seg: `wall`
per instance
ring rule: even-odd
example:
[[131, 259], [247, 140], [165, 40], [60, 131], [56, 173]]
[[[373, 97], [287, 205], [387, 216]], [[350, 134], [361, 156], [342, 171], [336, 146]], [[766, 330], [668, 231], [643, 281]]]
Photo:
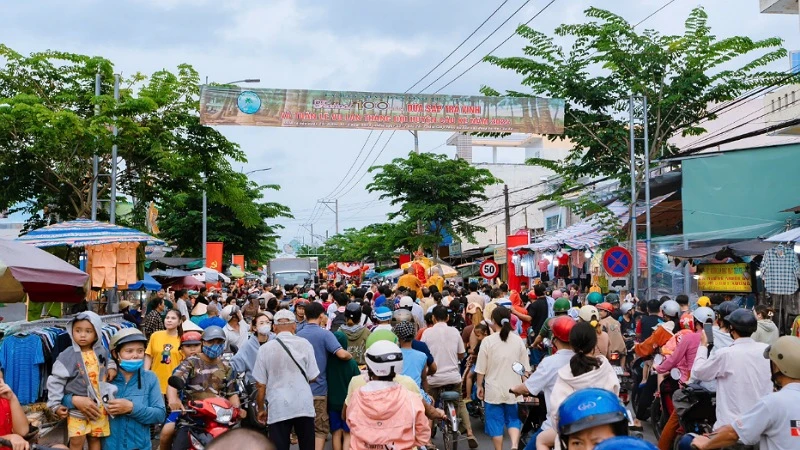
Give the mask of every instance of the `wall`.
[[[727, 152], [683, 161], [683, 210], [684, 232], [692, 240], [728, 238], [753, 238], [781, 230], [787, 218], [798, 218], [792, 213], [780, 213], [785, 209], [800, 205], [800, 150], [799, 143], [779, 146]], [[708, 233], [708, 235], [692, 235], [696, 233]], [[748, 228], [744, 230], [733, 231], [737, 228]]]

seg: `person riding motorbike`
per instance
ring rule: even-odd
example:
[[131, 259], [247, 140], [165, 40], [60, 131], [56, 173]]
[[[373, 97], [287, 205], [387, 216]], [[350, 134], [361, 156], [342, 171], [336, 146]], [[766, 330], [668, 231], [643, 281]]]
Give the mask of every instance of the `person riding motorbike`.
[[619, 436], [627, 436], [628, 432], [629, 415], [627, 410], [615, 393], [600, 388], [588, 388], [573, 393], [559, 406], [557, 421], [559, 443], [562, 450], [592, 450], [598, 444], [606, 440]]
[[604, 302], [597, 305], [597, 309], [600, 315], [600, 325], [603, 331], [607, 333], [609, 337], [609, 355], [616, 353], [618, 354], [621, 367], [625, 367], [627, 349], [621, 331], [620, 323], [613, 317], [614, 309], [613, 305], [608, 302]]
[[[641, 358], [653, 355], [663, 348], [674, 334], [680, 330], [679, 318], [680, 310], [680, 305], [676, 302], [672, 300], [668, 300], [659, 307], [660, 312], [663, 316], [664, 322], [655, 324], [655, 330], [651, 330], [650, 336], [640, 343], [635, 345], [634, 350], [637, 356]], [[641, 333], [644, 334], [644, 328], [650, 326], [650, 322], [645, 323], [645, 318], [653, 317], [652, 303], [648, 303], [648, 310], [652, 314], [642, 318], [641, 327]]]
[[[203, 332], [202, 339], [203, 346], [200, 354], [185, 359], [173, 372], [173, 376], [181, 379], [186, 387], [184, 391], [187, 400], [193, 401], [216, 397], [227, 398], [234, 408], [240, 408], [240, 403], [232, 368], [227, 362], [221, 359], [226, 343], [226, 337], [223, 329], [216, 326], [210, 326]], [[189, 447], [189, 427], [179, 427], [174, 438], [173, 449], [185, 449]], [[167, 393], [168, 402], [171, 410], [181, 410], [185, 408], [179, 398], [177, 389], [169, 385]], [[246, 417], [246, 411], [240, 409], [239, 416]]]
[[587, 305], [581, 307], [579, 313], [579, 321], [582, 322], [588, 323], [596, 330], [597, 336], [597, 340], [595, 352], [595, 356], [601, 355], [608, 359], [610, 355], [610, 339], [608, 333], [605, 332], [600, 325], [600, 314], [595, 306]]
[[563, 316], [567, 315], [571, 307], [569, 299], [562, 297], [555, 301], [553, 308], [554, 316], [546, 321], [543, 325], [538, 334], [530, 345], [531, 348], [542, 348], [545, 339], [552, 341], [553, 337], [552, 324], [557, 317]]
[[636, 326], [636, 330], [637, 340], [640, 342], [646, 342], [649, 337], [653, 334], [657, 326], [664, 321], [660, 315], [661, 304], [657, 299], [652, 299], [647, 301], [645, 306], [647, 314], [641, 316]]
[[618, 319], [620, 323], [621, 327], [621, 333], [625, 336], [632, 333], [635, 334], [636, 323], [633, 316], [635, 312], [635, 305], [630, 302], [626, 302], [621, 305], [620, 309], [621, 317]]

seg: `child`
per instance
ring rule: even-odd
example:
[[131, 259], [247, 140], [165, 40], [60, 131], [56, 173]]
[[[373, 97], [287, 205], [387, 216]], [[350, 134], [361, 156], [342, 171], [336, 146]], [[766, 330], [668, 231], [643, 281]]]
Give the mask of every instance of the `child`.
[[[349, 449], [350, 445], [350, 430], [342, 415], [342, 411], [345, 399], [351, 379], [361, 374], [356, 361], [352, 359], [345, 361], [334, 358], [329, 358], [327, 368], [328, 398], [328, 409], [332, 438], [332, 446], [333, 450]], [[333, 334], [344, 349], [348, 346], [347, 336], [341, 331], [337, 331]]]
[[109, 436], [110, 432], [108, 415], [101, 399], [114, 388], [104, 381], [116, 377], [116, 365], [98, 337], [101, 332], [102, 322], [98, 314], [88, 311], [77, 314], [68, 324], [67, 331], [73, 342], [72, 348], [67, 349], [60, 353], [52, 368], [51, 374], [47, 381], [48, 397], [47, 406], [62, 418], [69, 418], [67, 423], [70, 449], [81, 450], [88, 438], [89, 450], [101, 450], [100, 438]]
[[[187, 331], [182, 334], [181, 339], [180, 350], [183, 356], [183, 360], [200, 353], [202, 346], [202, 337], [199, 331]], [[161, 450], [167, 450], [171, 449], [175, 433], [175, 424], [180, 415], [180, 412], [171, 412], [167, 417], [166, 422], [162, 427], [159, 446]]]
[[475, 364], [482, 340], [489, 334], [489, 327], [483, 322], [476, 325], [475, 326], [473, 331], [477, 339], [477, 344], [471, 353], [469, 359], [465, 372], [465, 378], [467, 398], [469, 399], [473, 399], [473, 386], [476, 375], [475, 374]]

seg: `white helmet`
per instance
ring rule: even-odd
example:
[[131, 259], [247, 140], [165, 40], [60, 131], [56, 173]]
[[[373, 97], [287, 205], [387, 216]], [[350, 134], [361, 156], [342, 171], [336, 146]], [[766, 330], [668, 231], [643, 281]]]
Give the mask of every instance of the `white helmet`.
[[374, 343], [366, 350], [365, 357], [365, 362], [369, 369], [374, 375], [383, 377], [395, 374], [401, 374], [403, 369], [403, 355], [399, 346], [393, 342], [381, 340]]
[[579, 309], [579, 318], [584, 322], [590, 323], [593, 327], [597, 327], [599, 323], [599, 315], [598, 311], [594, 306], [590, 305], [585, 305]]
[[701, 323], [712, 323], [715, 319], [715, 312], [711, 308], [707, 307], [698, 307], [693, 313], [694, 319]]
[[634, 304], [630, 302], [625, 302], [627, 303], [623, 303], [620, 308], [621, 313], [624, 314], [628, 313], [630, 310], [634, 308]]
[[668, 300], [661, 305], [660, 309], [664, 316], [673, 317], [678, 316], [680, 312], [680, 305], [676, 301], [672, 300]]

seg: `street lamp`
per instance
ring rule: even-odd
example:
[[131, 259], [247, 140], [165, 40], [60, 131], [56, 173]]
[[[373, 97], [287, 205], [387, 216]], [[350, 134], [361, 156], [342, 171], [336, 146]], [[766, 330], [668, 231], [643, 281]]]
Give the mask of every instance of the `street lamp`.
[[244, 175], [248, 175], [259, 172], [268, 171], [272, 169], [271, 167], [269, 168], [265, 168], [252, 170], [247, 172], [244, 172]]
[[249, 78], [251, 79], [246, 79], [233, 81], [225, 83], [224, 84], [224, 85], [228, 85], [240, 83], [259, 83], [261, 80], [257, 78]]

